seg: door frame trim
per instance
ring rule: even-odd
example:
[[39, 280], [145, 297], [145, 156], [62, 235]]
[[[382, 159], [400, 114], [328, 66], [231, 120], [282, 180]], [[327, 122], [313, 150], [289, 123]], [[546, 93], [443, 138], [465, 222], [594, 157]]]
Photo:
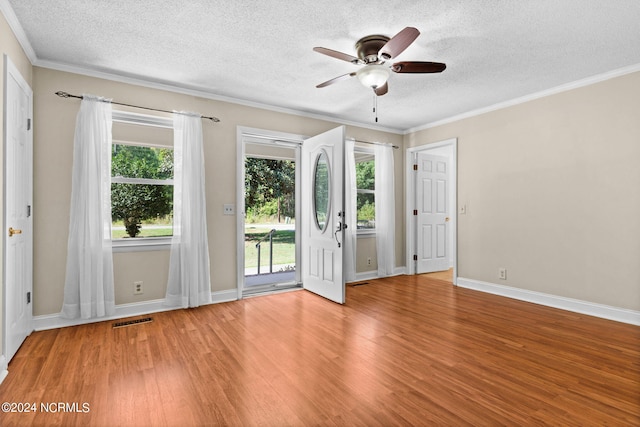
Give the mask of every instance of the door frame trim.
[[[243, 126], [237, 126], [236, 136], [237, 140], [236, 179], [236, 238], [237, 242], [236, 246], [237, 262], [237, 296], [238, 300], [243, 299], [243, 293], [245, 282], [244, 267], [245, 263], [244, 246], [245, 208], [244, 192], [245, 170], [245, 138], [255, 138], [264, 139], [268, 144], [268, 141], [282, 141], [288, 143], [301, 145], [306, 136]], [[300, 260], [300, 250], [299, 233], [296, 233], [296, 259]], [[299, 218], [300, 203], [296, 203], [296, 217]], [[299, 167], [296, 167], [296, 182], [299, 183]], [[296, 185], [296, 199], [300, 200], [299, 195], [299, 185]], [[297, 158], [301, 154], [298, 149]]]
[[407, 148], [405, 155], [405, 187], [406, 191], [405, 195], [406, 213], [406, 234], [405, 238], [406, 246], [406, 274], [411, 275], [416, 275], [416, 261], [414, 261], [413, 256], [417, 252], [416, 229], [416, 219], [412, 212], [415, 208], [416, 191], [415, 177], [413, 167], [413, 156], [419, 152], [428, 152], [436, 149], [447, 148], [450, 150], [449, 158], [451, 167], [450, 180], [450, 187], [453, 193], [451, 199], [451, 209], [450, 216], [452, 219], [451, 224], [452, 234], [451, 249], [453, 269], [453, 285], [457, 284], [458, 271], [457, 242], [457, 200], [458, 196], [457, 181], [457, 138], [452, 138], [415, 147]]

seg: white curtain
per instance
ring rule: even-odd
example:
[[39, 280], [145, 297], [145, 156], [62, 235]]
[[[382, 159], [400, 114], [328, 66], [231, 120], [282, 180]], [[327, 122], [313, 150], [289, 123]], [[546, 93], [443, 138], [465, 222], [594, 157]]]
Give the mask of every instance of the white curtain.
[[211, 289], [206, 212], [204, 164], [201, 116], [182, 113], [174, 113], [174, 219], [169, 271], [165, 304], [172, 307], [195, 307], [211, 302]]
[[344, 234], [344, 273], [346, 282], [352, 282], [356, 280], [356, 257], [357, 235], [357, 188], [355, 162], [355, 144], [354, 140], [346, 140], [345, 145], [345, 215], [347, 227]]
[[115, 306], [111, 238], [111, 156], [112, 134], [112, 107], [110, 101], [90, 95], [83, 95], [76, 123], [72, 173], [72, 185], [69, 232], [64, 299], [61, 316], [70, 319], [80, 317], [84, 319], [113, 315]]
[[393, 147], [386, 145], [376, 145], [375, 150], [375, 193], [376, 243], [378, 270], [378, 277], [393, 275], [395, 267], [395, 210], [394, 187], [394, 172]]

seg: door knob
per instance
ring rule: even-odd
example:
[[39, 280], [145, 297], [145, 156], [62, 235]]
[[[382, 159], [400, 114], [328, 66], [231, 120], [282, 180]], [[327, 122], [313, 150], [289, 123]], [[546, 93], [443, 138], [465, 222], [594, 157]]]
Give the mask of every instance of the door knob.
[[9, 227], [9, 237], [11, 237], [15, 234], [22, 234], [22, 230], [20, 229], [14, 229], [11, 227]]
[[445, 222], [449, 222], [450, 218], [448, 217], [446, 217], [445, 220]]

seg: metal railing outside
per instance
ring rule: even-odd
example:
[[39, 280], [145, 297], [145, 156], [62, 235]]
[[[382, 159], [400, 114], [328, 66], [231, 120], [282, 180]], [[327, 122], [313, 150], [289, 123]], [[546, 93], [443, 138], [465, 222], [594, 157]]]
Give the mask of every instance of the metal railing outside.
[[261, 265], [261, 245], [268, 237], [269, 241], [269, 273], [273, 273], [273, 236], [277, 229], [272, 229], [264, 236], [257, 242], [255, 246], [257, 250], [257, 275], [262, 274], [260, 273]]

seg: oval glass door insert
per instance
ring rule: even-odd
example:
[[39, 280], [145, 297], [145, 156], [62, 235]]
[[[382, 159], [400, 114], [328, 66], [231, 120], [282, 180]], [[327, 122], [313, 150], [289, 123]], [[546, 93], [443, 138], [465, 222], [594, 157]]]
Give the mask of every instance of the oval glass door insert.
[[330, 205], [330, 172], [328, 158], [326, 151], [322, 149], [316, 158], [315, 167], [313, 189], [313, 202], [314, 204], [313, 209], [315, 216], [316, 225], [320, 231], [324, 232], [327, 228]]

